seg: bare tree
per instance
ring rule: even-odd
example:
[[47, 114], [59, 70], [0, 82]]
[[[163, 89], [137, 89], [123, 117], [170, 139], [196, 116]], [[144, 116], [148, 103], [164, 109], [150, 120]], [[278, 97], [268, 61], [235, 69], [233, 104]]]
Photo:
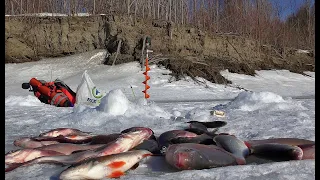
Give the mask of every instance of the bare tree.
[[[275, 0], [272, 5], [270, 0], [45, 0], [5, 0], [5, 13], [10, 15], [33, 13], [62, 13], [70, 15], [74, 15], [80, 12], [89, 12], [93, 14], [112, 14], [130, 16], [134, 15], [134, 22], [138, 18], [158, 19], [161, 20], [174, 21], [174, 23], [193, 25], [204, 30], [222, 33], [227, 33], [232, 32], [246, 37], [253, 38], [262, 43], [266, 43], [274, 45], [278, 47], [289, 46], [303, 48], [310, 48], [314, 49], [315, 29], [315, 7], [311, 0], [304, 0], [301, 7], [297, 10], [295, 8], [296, 4], [296, 0], [286, 0], [287, 7], [280, 6]], [[284, 20], [281, 14], [288, 10], [292, 11], [291, 15]]]

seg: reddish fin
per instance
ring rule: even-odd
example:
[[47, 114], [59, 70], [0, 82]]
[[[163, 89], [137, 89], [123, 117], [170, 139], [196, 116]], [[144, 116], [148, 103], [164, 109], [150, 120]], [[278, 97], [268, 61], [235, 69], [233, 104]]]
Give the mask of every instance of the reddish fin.
[[236, 161], [238, 165], [245, 165], [246, 164], [246, 160], [243, 158], [237, 158], [236, 156]]
[[79, 153], [79, 152], [88, 151], [86, 150], [77, 150], [70, 153], [72, 154]]
[[143, 154], [142, 158], [143, 156], [143, 158], [154, 155], [149, 153], [147, 154]]
[[126, 162], [122, 161], [116, 161], [114, 162], [113, 162], [107, 165], [108, 167], [113, 168], [119, 168], [126, 164]]
[[10, 164], [6, 169], [5, 167], [5, 172], [8, 172], [13, 170], [25, 164], [26, 163], [12, 163], [14, 164]]
[[72, 136], [68, 136], [68, 138], [73, 139], [77, 138], [77, 135], [70, 135]]
[[315, 144], [313, 143], [311, 144], [304, 144], [296, 145], [302, 149], [309, 148], [315, 148]]
[[151, 156], [165, 156], [162, 154], [157, 154], [159, 153], [150, 155]]
[[250, 149], [251, 148], [251, 144], [249, 142], [245, 141], [244, 140], [244, 144]]
[[108, 174], [107, 178], [117, 178], [125, 174], [123, 173], [125, 172], [119, 171], [116, 171], [112, 172], [109, 176]]
[[131, 170], [135, 170], [139, 165], [139, 163], [137, 163], [130, 168]]
[[217, 135], [230, 135], [232, 134], [226, 133], [220, 133]]

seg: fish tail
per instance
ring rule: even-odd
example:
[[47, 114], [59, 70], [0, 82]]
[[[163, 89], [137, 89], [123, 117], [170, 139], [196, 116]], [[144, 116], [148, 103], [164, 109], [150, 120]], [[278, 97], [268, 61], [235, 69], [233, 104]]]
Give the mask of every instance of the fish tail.
[[220, 129], [216, 128], [218, 129], [215, 129], [211, 131], [207, 131], [205, 134], [213, 138], [217, 135], [219, 135], [215, 133]]
[[14, 163], [9, 165], [7, 166], [9, 167], [5, 168], [5, 172], [9, 172], [23, 165], [25, 163]]
[[21, 163], [13, 163], [7, 166], [9, 167], [5, 168], [5, 172], [9, 172], [17, 168], [22, 166], [26, 166], [31, 165], [37, 163], [33, 160], [29, 161]]
[[245, 158], [236, 157], [236, 161], [238, 165], [245, 165], [246, 163], [246, 162]]

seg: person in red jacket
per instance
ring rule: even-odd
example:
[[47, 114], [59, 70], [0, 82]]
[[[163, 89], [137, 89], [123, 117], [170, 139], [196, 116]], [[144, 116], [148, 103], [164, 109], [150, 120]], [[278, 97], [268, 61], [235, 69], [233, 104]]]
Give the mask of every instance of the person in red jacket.
[[53, 105], [59, 107], [73, 107], [75, 103], [76, 99], [76, 93], [68, 86], [62, 81], [58, 79], [55, 79], [57, 80], [51, 82], [47, 82], [43, 80], [37, 80], [36, 78], [32, 78], [29, 82], [30, 83], [23, 83], [22, 86], [23, 89], [29, 89], [29, 91], [33, 92], [36, 97], [43, 103]]

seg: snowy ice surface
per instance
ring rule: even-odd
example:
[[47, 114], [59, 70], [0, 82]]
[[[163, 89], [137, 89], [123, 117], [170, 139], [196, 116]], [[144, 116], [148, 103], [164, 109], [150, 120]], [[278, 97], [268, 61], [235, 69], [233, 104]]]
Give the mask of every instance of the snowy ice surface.
[[256, 75], [254, 76], [245, 75], [241, 74], [230, 73], [226, 70], [221, 72], [224, 77], [234, 82], [234, 85], [237, 85], [246, 89], [258, 92], [263, 91], [268, 91], [273, 92], [285, 97], [290, 96], [314, 96], [315, 92], [315, 72], [303, 72], [309, 76], [300, 74], [292, 73], [287, 70], [264, 70], [256, 71]]
[[[235, 135], [242, 140], [271, 138], [272, 137], [291, 137], [315, 140], [315, 72], [306, 72], [307, 76], [297, 74], [284, 70], [257, 71], [257, 76], [250, 76], [230, 73], [226, 70], [221, 73], [234, 84], [229, 85], [214, 84], [200, 78], [208, 87], [195, 83], [189, 78], [174, 82], [169, 82], [169, 70], [151, 64], [149, 74], [151, 78], [148, 82], [151, 88], [147, 91], [150, 97], [147, 101], [143, 97], [144, 83], [144, 75], [138, 63], [134, 62], [113, 66], [101, 65], [107, 53], [103, 49], [80, 54], [57, 58], [47, 58], [37, 62], [30, 62], [19, 64], [5, 64], [5, 152], [18, 148], [12, 144], [15, 139], [26, 136], [36, 136], [43, 132], [54, 128], [65, 127], [75, 128], [97, 134], [106, 134], [118, 132], [134, 126], [143, 126], [151, 128], [157, 136], [168, 130], [179, 129], [187, 127], [186, 121], [194, 120], [201, 121], [226, 120], [228, 124], [218, 130], [221, 132], [227, 132]], [[309, 160], [280, 162], [256, 165], [252, 164], [200, 170], [177, 171], [168, 165], [162, 157], [147, 157], [137, 169], [128, 171], [121, 179], [176, 179], [215, 179], [220, 180], [247, 179], [251, 180], [258, 179], [315, 179], [315, 160]], [[80, 82], [82, 74], [87, 69], [90, 77], [97, 87], [107, 92], [99, 107], [95, 108], [79, 107], [71, 108], [60, 108], [40, 103], [36, 97], [29, 91], [21, 88], [21, 84], [28, 81], [33, 77], [49, 81], [59, 78], [75, 90]], [[66, 168], [58, 165], [48, 164], [38, 164], [19, 168], [11, 172], [6, 173], [5, 179], [31, 179], [35, 180], [56, 179], [61, 171]], [[209, 114], [214, 108], [225, 112], [226, 116], [220, 118]], [[237, 85], [250, 91], [238, 89]]]

